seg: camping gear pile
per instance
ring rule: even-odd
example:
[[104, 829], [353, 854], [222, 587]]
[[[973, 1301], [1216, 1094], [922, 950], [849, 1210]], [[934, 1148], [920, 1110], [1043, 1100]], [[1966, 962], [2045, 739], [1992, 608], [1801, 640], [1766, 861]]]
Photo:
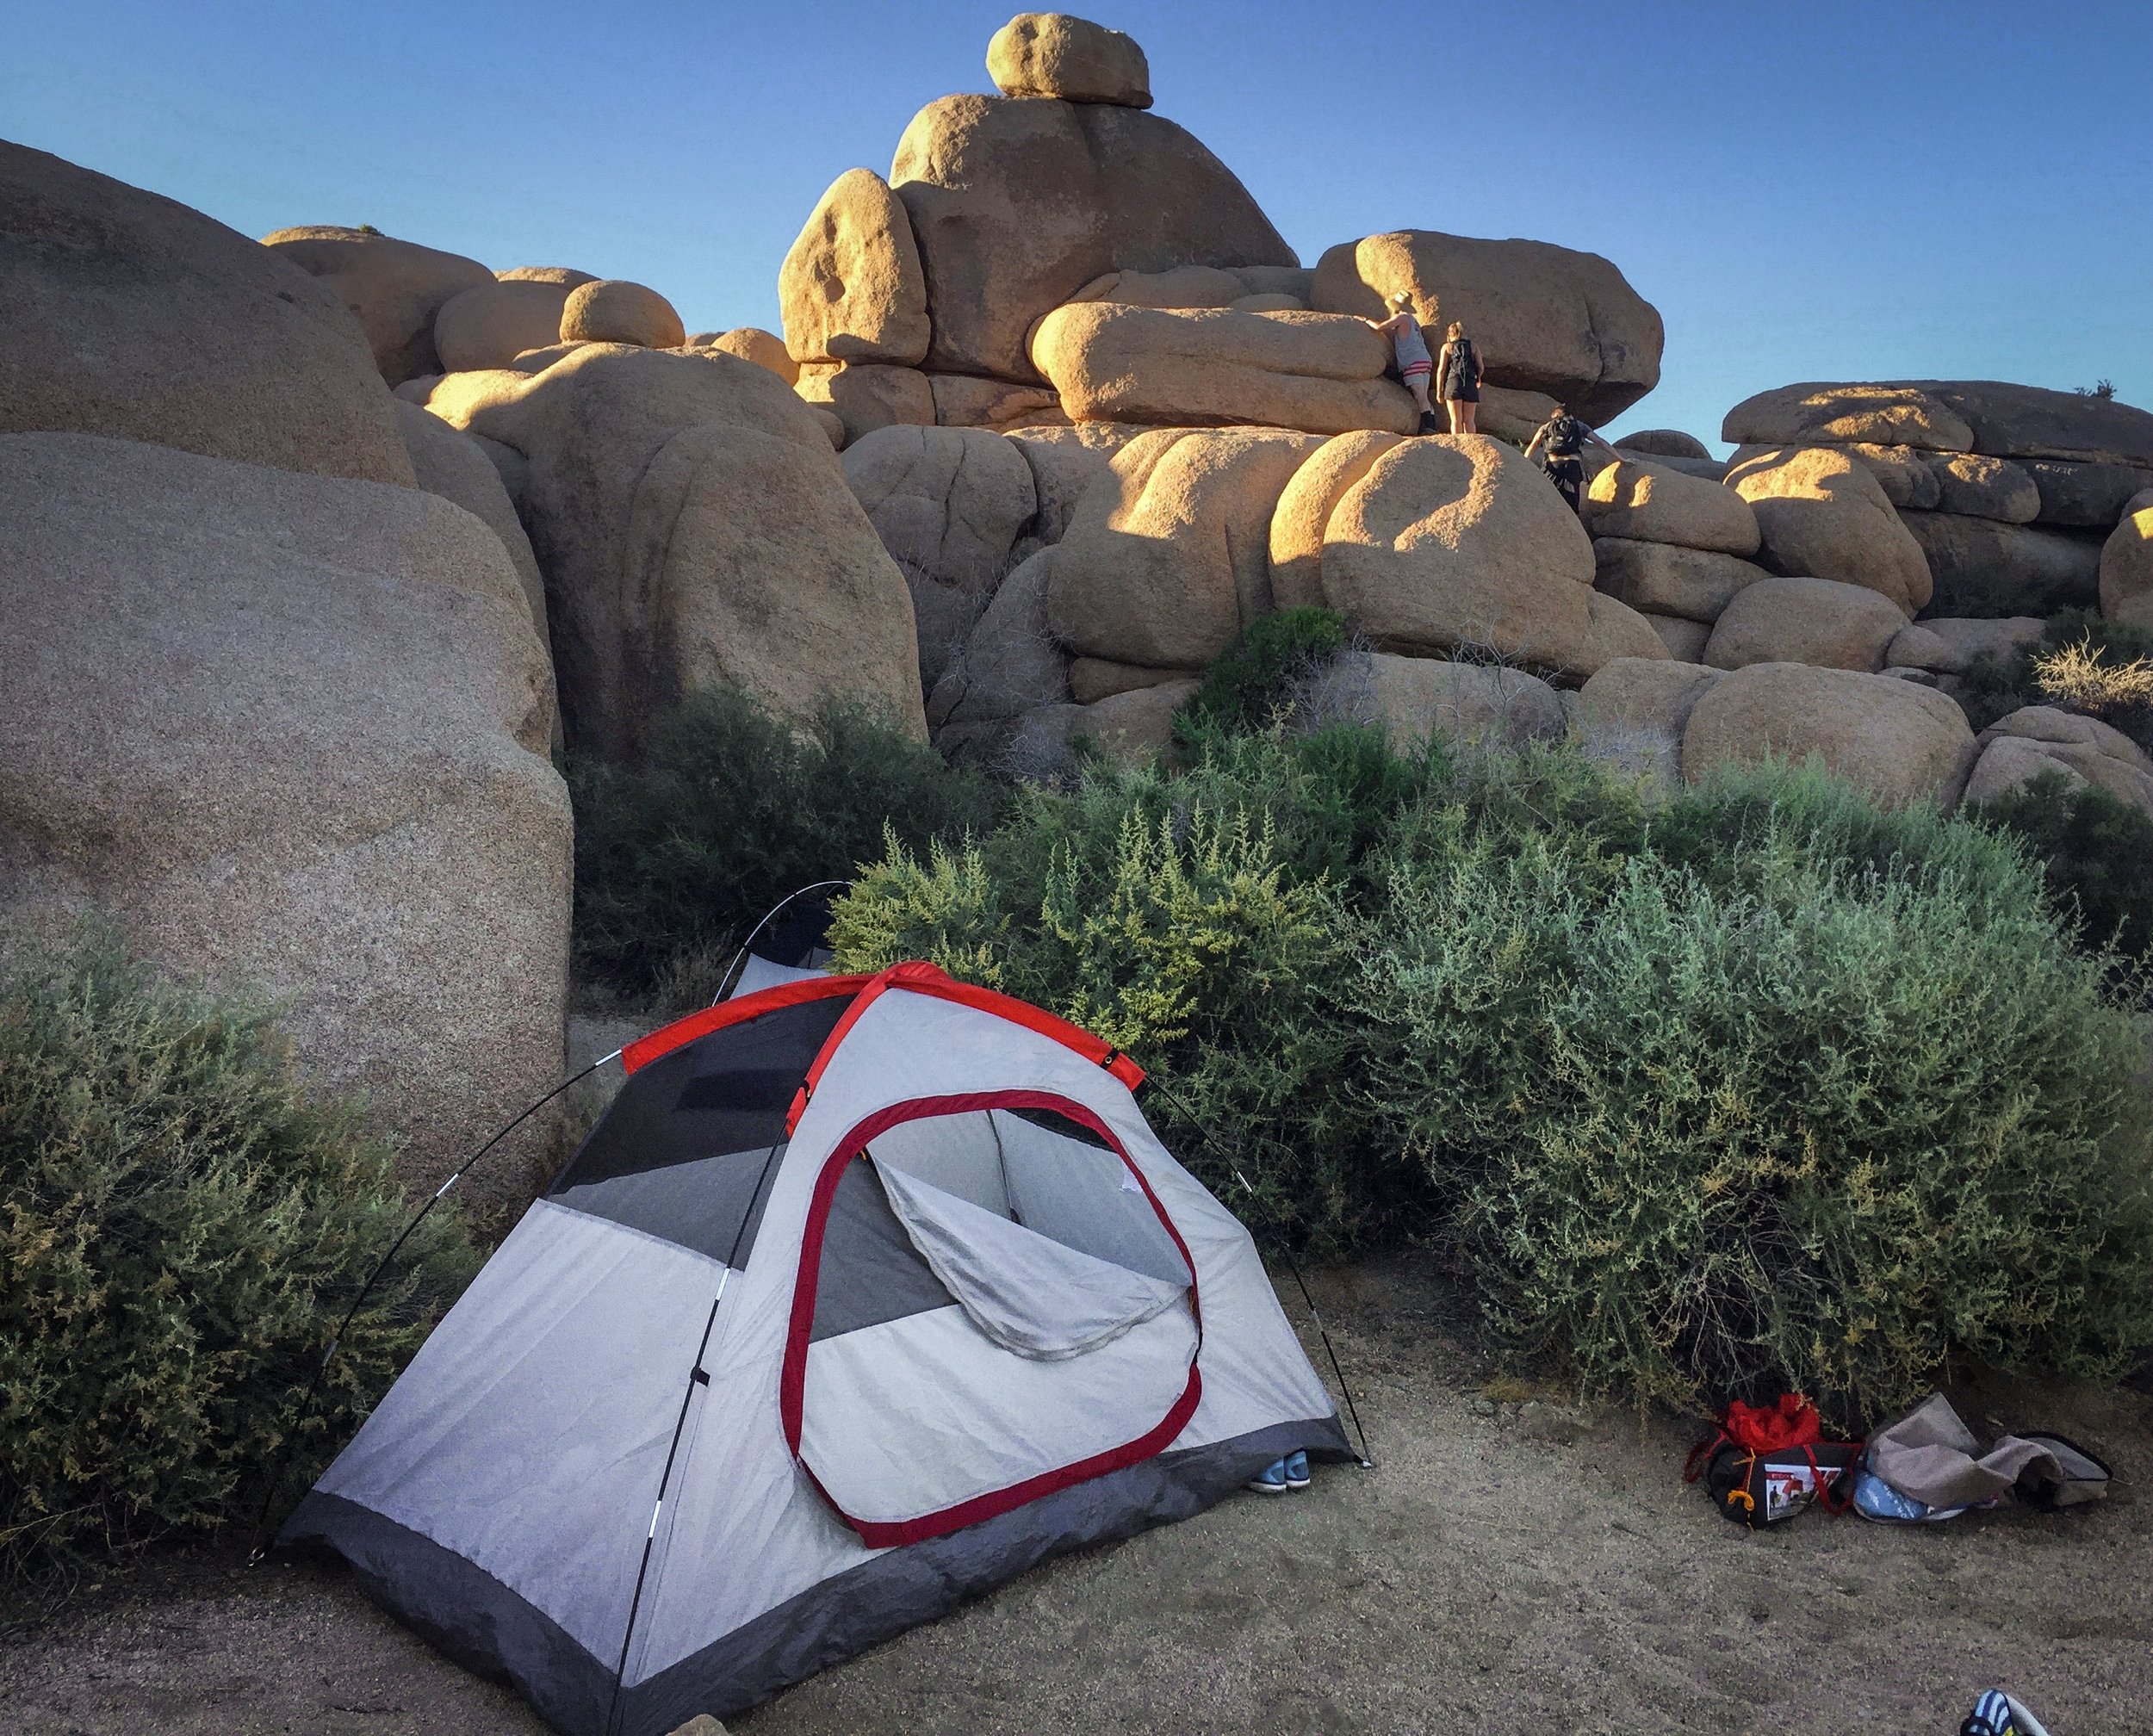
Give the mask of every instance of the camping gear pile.
[[660, 1736], [702, 1712], [725, 1716], [1063, 1552], [1197, 1514], [1283, 1456], [1351, 1459], [1331, 1398], [1303, 1352], [1247, 1231], [1160, 1145], [1132, 1097], [1143, 1071], [1110, 1045], [1044, 1011], [913, 962], [869, 976], [820, 975], [804, 951], [791, 966], [762, 959], [747, 991], [627, 1045], [619, 1095], [282, 1528], [279, 1541], [343, 1553], [376, 1599], [453, 1658], [514, 1684], [559, 1732]]
[[1827, 1442], [1816, 1408], [1802, 1395], [1784, 1394], [1772, 1407], [1758, 1408], [1734, 1400], [1719, 1417], [1714, 1434], [1692, 1448], [1685, 1465], [1685, 1480], [1699, 1482], [1725, 1516], [1755, 1529], [1790, 1518], [1815, 1502], [1833, 1514], [1852, 1510], [1866, 1519], [1889, 1523], [1933, 1522], [2011, 1502], [2050, 1510], [2099, 1500], [2106, 1495], [2110, 1468], [2088, 1449], [2046, 1431], [2000, 1437], [1985, 1452], [1941, 1392], [1933, 1392], [1920, 1404], [1864, 1442]]

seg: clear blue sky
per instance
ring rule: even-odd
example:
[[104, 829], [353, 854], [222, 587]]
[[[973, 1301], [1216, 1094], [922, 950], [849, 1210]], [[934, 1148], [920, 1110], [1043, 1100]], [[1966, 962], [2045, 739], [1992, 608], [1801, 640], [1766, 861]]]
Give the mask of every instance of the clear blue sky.
[[[1462, 0], [1452, 5], [1114, 3], [1086, 14], [1134, 34], [1150, 56], [1157, 111], [1188, 127], [1237, 171], [1304, 258], [1372, 231], [1406, 226], [1542, 239], [1607, 254], [1666, 319], [1664, 384], [1616, 426], [1676, 425], [1713, 439], [1724, 409], [1750, 392], [1800, 379], [1995, 376], [2067, 388], [2108, 376], [2125, 400], [2153, 407], [2153, 0], [1989, 3], [1573, 3], [1573, 0]], [[691, 329], [776, 324], [776, 268], [822, 189], [854, 164], [884, 171], [909, 116], [942, 93], [987, 90], [983, 48], [1010, 4], [973, 4], [381, 0], [14, 0], [0, 72], [0, 133], [195, 205], [248, 234], [304, 222], [362, 223], [501, 266], [555, 263], [648, 282], [674, 301]]]

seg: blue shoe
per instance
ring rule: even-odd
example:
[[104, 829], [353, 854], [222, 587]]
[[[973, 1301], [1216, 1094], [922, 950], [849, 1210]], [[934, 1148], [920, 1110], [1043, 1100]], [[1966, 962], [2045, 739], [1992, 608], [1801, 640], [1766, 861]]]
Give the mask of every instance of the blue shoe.
[[1284, 1461], [1284, 1473], [1287, 1487], [1290, 1490], [1300, 1490], [1307, 1487], [1311, 1480], [1307, 1455], [1305, 1451], [1296, 1451]]
[[1249, 1481], [1245, 1485], [1250, 1490], [1268, 1494], [1286, 1492], [1289, 1485], [1287, 1479], [1287, 1460], [1281, 1459], [1269, 1466], [1256, 1478]]

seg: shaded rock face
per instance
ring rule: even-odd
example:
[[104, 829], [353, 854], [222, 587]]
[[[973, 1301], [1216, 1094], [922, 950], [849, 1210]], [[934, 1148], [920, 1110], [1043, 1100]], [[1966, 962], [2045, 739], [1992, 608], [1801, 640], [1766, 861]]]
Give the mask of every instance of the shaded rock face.
[[1875, 672], [1883, 667], [1887, 649], [1908, 624], [1904, 614], [1889, 599], [1869, 589], [1815, 578], [1772, 576], [1740, 589], [1719, 616], [1702, 660], [1722, 670], [1771, 662], [1800, 663], [1824, 667]]
[[1900, 524], [1883, 488], [1867, 468], [1832, 447], [1802, 447], [1765, 450], [1729, 469], [1727, 485], [1752, 505], [1762, 538], [1760, 563], [1784, 575], [1819, 577], [1864, 586], [1888, 598], [1909, 617], [1931, 599], [1931, 571], [1921, 546]]
[[567, 793], [547, 754], [544, 654], [500, 540], [473, 516], [412, 488], [315, 477], [86, 435], [0, 435], [0, 606], [9, 623], [10, 653], [0, 660], [0, 910], [17, 934], [97, 905], [115, 914], [136, 946], [173, 968], [289, 1002], [282, 1020], [308, 1073], [369, 1094], [378, 1125], [407, 1138], [406, 1172], [424, 1185], [559, 1079], [567, 984], [572, 827]]
[[1630, 774], [1645, 777], [1661, 790], [1681, 787], [1681, 744], [1692, 710], [1723, 672], [1684, 660], [1622, 659], [1611, 660], [1584, 684], [1579, 694], [1579, 722], [1583, 751]]
[[1710, 550], [1610, 536], [1595, 536], [1596, 588], [1641, 613], [1676, 617], [1706, 625], [1716, 621], [1735, 596], [1746, 587], [1768, 576], [1763, 568], [1737, 556]]
[[930, 377], [916, 369], [876, 363], [803, 363], [796, 389], [807, 403], [826, 406], [840, 418], [846, 444], [883, 429], [900, 425], [934, 425], [938, 420]]
[[1685, 432], [1665, 429], [1640, 431], [1623, 436], [1613, 443], [1617, 450], [1641, 453], [1649, 456], [1678, 457], [1711, 462], [1712, 455], [1701, 440]]
[[544, 586], [528, 539], [498, 470], [476, 439], [419, 406], [399, 400], [394, 407], [419, 489], [453, 503], [481, 520], [499, 538], [517, 574], [541, 643], [549, 643]]
[[1976, 657], [1986, 654], [2005, 663], [2024, 648], [2042, 639], [2045, 623], [2039, 617], [1994, 618], [1933, 617], [1905, 627], [1893, 638], [1886, 655], [1885, 667], [1919, 667], [1938, 673], [1964, 673]]
[[443, 304], [433, 319], [433, 341], [440, 373], [507, 368], [524, 352], [549, 347], [558, 342], [564, 308], [574, 286], [560, 282], [520, 280], [497, 282], [462, 291]]
[[338, 296], [274, 252], [187, 207], [40, 152], [0, 141], [0, 431], [51, 429], [104, 435], [282, 469], [411, 485], [413, 473], [368, 342]]
[[529, 467], [518, 501], [547, 584], [562, 710], [570, 742], [610, 757], [634, 753], [658, 717], [696, 688], [722, 680], [747, 689], [781, 715], [810, 716], [825, 693], [859, 695], [885, 706], [897, 724], [924, 737], [912, 607], [903, 578], [860, 511], [815, 413], [771, 371], [731, 356], [585, 344], [537, 375], [497, 375], [502, 388], [468, 408], [463, 425], [521, 454]]
[[2153, 487], [2153, 468], [2135, 465], [2028, 458], [2017, 461], [2035, 483], [2041, 503], [2037, 522], [2060, 527], [2107, 528], [2118, 523], [2136, 495]]
[[919, 112], [899, 143], [889, 181], [909, 214], [925, 275], [934, 331], [925, 364], [929, 372], [984, 375], [1043, 384], [1026, 351], [1030, 325], [1095, 279], [1114, 270], [1161, 271], [1184, 265], [1297, 265], [1297, 258], [1230, 170], [1183, 128], [1153, 115], [1114, 105], [963, 95], [942, 98]]
[[2153, 815], [2153, 762], [2131, 739], [2098, 720], [2043, 706], [2021, 708], [1984, 730], [1977, 740], [1982, 753], [1964, 792], [1967, 803], [1989, 803], [2019, 790], [2043, 773], [2060, 773], [2070, 789], [2091, 784]]
[[333, 226], [308, 226], [280, 230], [263, 239], [265, 245], [320, 281], [347, 306], [365, 334], [381, 373], [388, 384], [444, 371], [432, 337], [436, 315], [450, 299], [467, 290], [494, 284], [493, 272], [475, 260], [376, 233]]
[[1368, 237], [1326, 250], [1317, 268], [1309, 305], [1318, 310], [1381, 319], [1390, 313], [1390, 296], [1405, 294], [1434, 351], [1453, 321], [1461, 322], [1481, 353], [1487, 384], [1549, 394], [1589, 423], [1604, 424], [1648, 393], [1658, 383], [1665, 329], [1657, 311], [1636, 294], [1613, 264], [1598, 256], [1535, 241], [1479, 239], [1424, 231], [1402, 231]]
[[1171, 744], [1173, 716], [1195, 695], [1202, 683], [1194, 679], [1182, 679], [1117, 694], [1091, 704], [1052, 705], [1026, 714], [1008, 737], [1002, 755], [1005, 768], [1020, 776], [1044, 776], [1068, 765], [1078, 738], [1087, 739], [1114, 760], [1132, 764], [1155, 759]]
[[928, 356], [930, 332], [925, 276], [906, 209], [879, 176], [862, 167], [847, 171], [825, 192], [786, 256], [779, 272], [779, 292], [787, 349], [800, 362], [883, 363], [913, 367]]
[[1517, 748], [1533, 740], [1558, 740], [1567, 728], [1563, 707], [1554, 688], [1523, 671], [1440, 659], [1405, 657], [1379, 653], [1348, 653], [1334, 660], [1310, 685], [1300, 704], [1312, 714], [1382, 725], [1393, 743], [1402, 747], [1437, 736], [1458, 745]]
[[2001, 381], [1907, 381], [1796, 384], [1755, 395], [1728, 412], [1722, 437], [1739, 443], [1784, 444], [1863, 442], [1994, 456], [2153, 465], [2153, 413], [2114, 401]]
[[991, 38], [985, 64], [996, 88], [1008, 96], [1058, 98], [1075, 102], [1114, 104], [1145, 110], [1152, 105], [1146, 56], [1131, 36], [1072, 16], [1056, 13], [1027, 13], [1016, 16]]
[[1954, 598], [2006, 596], [2025, 613], [2045, 614], [2067, 606], [2091, 606], [2098, 598], [2101, 542], [2097, 534], [2007, 524], [1987, 518], [1946, 512], [1904, 511], [1897, 516], [1924, 554], [1940, 602], [1948, 605]]
[[1889, 807], [1934, 799], [1947, 809], [1956, 804], [1976, 760], [1975, 738], [1957, 704], [1933, 690], [1888, 676], [1784, 663], [1760, 663], [1726, 673], [1697, 698], [1683, 735], [1682, 766], [1684, 778], [1693, 783], [1722, 763], [1752, 764], [1773, 756], [1799, 763], [1814, 757]]
[[1402, 387], [1383, 377], [1388, 345], [1361, 320], [1312, 313], [1252, 313], [1227, 308], [1169, 310], [1111, 301], [1090, 301], [1062, 306], [1038, 322], [1029, 349], [1033, 362], [1056, 388], [1064, 413], [1077, 420], [1132, 421], [1175, 425], [1254, 425], [1330, 434], [1373, 427], [1408, 434], [1418, 423], [1412, 400]]
[[1052, 637], [1049, 598], [1056, 547], [1038, 549], [1003, 580], [967, 639], [961, 654], [943, 671], [928, 703], [927, 717], [935, 726], [992, 724], [1046, 706], [1070, 704], [1069, 659]]
[[1016, 538], [1037, 516], [1038, 501], [1031, 468], [1018, 448], [998, 434], [978, 429], [891, 426], [868, 436], [847, 448], [842, 461], [846, 479], [881, 542], [904, 574], [912, 598], [919, 646], [921, 680], [930, 691], [961, 651], [1009, 567]]
[[1272, 611], [1268, 530], [1274, 505], [1295, 470], [1322, 443], [1315, 437], [1274, 430], [1161, 430], [1140, 437], [1114, 456], [1109, 471], [1086, 492], [1056, 552], [1050, 596], [1051, 624], [1059, 642], [1078, 654], [1155, 668], [1198, 669], [1220, 653], [1247, 624]]

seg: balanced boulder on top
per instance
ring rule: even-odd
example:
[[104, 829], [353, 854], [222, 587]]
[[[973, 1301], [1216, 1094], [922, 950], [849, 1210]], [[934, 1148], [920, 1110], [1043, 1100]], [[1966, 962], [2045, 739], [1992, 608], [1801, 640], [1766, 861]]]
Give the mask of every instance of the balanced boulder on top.
[[858, 168], [841, 175], [822, 195], [783, 263], [778, 282], [787, 348], [797, 361], [874, 363], [915, 366], [926, 357], [930, 339], [926, 284], [909, 216], [885, 182], [871, 170]]
[[1146, 56], [1130, 36], [1077, 17], [1058, 13], [1025, 13], [1014, 17], [990, 40], [985, 64], [998, 90], [1012, 97], [1043, 97], [1148, 109], [1151, 105]]

